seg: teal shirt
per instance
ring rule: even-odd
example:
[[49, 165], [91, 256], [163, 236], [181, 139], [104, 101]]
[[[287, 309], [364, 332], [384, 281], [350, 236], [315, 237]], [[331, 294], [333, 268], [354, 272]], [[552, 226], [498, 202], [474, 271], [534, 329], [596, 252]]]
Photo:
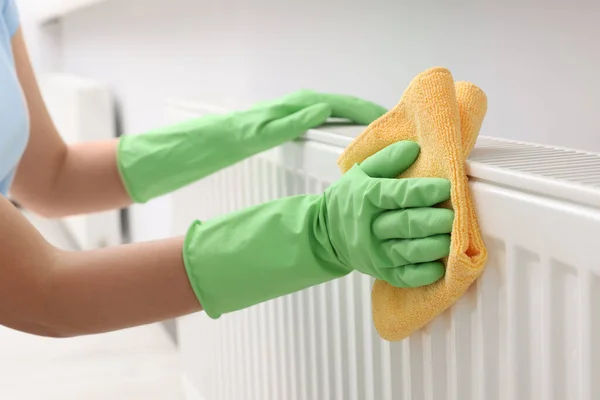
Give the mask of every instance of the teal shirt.
[[29, 121], [27, 108], [23, 93], [17, 77], [11, 45], [11, 39], [19, 27], [19, 16], [14, 0], [0, 0], [0, 127], [0, 195], [6, 196], [12, 182], [16, 167], [26, 147], [29, 135]]

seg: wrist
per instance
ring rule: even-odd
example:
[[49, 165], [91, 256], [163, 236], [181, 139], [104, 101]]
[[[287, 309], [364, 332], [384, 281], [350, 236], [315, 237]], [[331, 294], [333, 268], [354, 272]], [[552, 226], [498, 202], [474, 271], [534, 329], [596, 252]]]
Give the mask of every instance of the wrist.
[[234, 311], [285, 295], [347, 275], [351, 270], [341, 264], [332, 250], [322, 216], [322, 196], [307, 195], [284, 198], [236, 212], [202, 223], [195, 221], [188, 231], [183, 249], [185, 267], [192, 287], [198, 299], [210, 317], [216, 318], [225, 313]]

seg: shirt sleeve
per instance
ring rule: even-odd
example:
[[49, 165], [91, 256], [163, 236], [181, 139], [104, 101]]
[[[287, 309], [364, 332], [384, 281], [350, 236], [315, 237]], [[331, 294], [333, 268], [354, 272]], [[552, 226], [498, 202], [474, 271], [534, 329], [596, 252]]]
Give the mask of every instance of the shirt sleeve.
[[2, 9], [4, 19], [8, 29], [10, 35], [13, 36], [19, 27], [20, 23], [19, 13], [16, 5], [15, 0], [5, 0], [3, 11]]

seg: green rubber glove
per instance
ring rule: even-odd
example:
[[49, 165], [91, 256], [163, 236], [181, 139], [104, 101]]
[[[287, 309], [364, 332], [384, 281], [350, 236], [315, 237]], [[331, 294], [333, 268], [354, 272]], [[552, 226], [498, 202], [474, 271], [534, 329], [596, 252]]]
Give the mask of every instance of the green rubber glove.
[[183, 251], [185, 264], [190, 282], [200, 302], [209, 316], [217, 318], [221, 315], [343, 276], [354, 270], [385, 280], [397, 287], [412, 287], [428, 285], [442, 278], [445, 269], [439, 260], [449, 254], [451, 229], [454, 216], [452, 211], [433, 206], [450, 198], [450, 184], [448, 180], [434, 178], [394, 179], [418, 158], [419, 145], [406, 141], [389, 146], [353, 168], [321, 195], [305, 195], [285, 198], [242, 210], [202, 223], [196, 221], [188, 231]]
[[368, 125], [386, 112], [384, 108], [373, 103], [349, 96], [326, 94], [303, 90], [274, 101], [260, 103], [248, 110], [219, 115], [210, 115], [165, 127], [140, 135], [127, 135], [120, 139], [117, 154], [118, 167], [125, 187], [134, 202], [142, 203], [180, 188], [251, 156], [297, 138], [310, 129], [320, 126], [331, 117], [347, 119], [357, 124]]

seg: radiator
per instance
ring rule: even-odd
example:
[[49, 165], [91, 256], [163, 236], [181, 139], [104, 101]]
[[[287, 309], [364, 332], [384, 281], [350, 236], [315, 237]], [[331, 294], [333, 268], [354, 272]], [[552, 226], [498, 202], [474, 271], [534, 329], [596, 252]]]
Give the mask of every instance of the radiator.
[[[114, 106], [108, 88], [94, 81], [64, 74], [46, 74], [39, 77], [40, 88], [48, 109], [53, 121], [64, 140], [68, 143], [109, 140], [116, 138], [116, 124]], [[87, 215], [71, 217], [61, 220], [80, 249], [92, 249], [119, 244], [122, 240], [120, 215], [118, 211], [109, 211]]]
[[[391, 343], [380, 340], [372, 324], [370, 293], [373, 279], [357, 274], [213, 320], [202, 313], [178, 319], [178, 338], [185, 372], [184, 381], [189, 400], [245, 399], [462, 400], [500, 399], [589, 400], [600, 398], [600, 263], [594, 251], [600, 246], [600, 155], [492, 139], [482, 137], [469, 160], [469, 175], [482, 229], [490, 256], [485, 272], [456, 305], [405, 341]], [[328, 127], [308, 132], [303, 139], [257, 156], [173, 194], [173, 232], [183, 234], [193, 218], [205, 219], [278, 197], [304, 193], [320, 193], [340, 176], [335, 160], [362, 127]], [[169, 113], [174, 120], [203, 114], [205, 107], [172, 102]]]

